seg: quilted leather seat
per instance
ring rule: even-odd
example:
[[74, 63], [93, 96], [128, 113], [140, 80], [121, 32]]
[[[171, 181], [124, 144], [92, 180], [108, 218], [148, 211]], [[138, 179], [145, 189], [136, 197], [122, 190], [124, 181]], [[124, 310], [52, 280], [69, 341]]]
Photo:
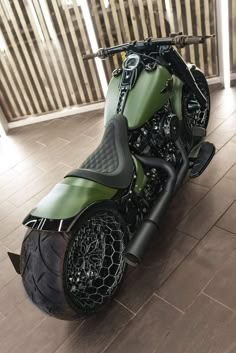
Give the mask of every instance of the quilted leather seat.
[[128, 144], [128, 131], [127, 120], [124, 116], [119, 114], [114, 116], [107, 125], [102, 141], [95, 151], [84, 161], [80, 168], [73, 171], [66, 175], [66, 177], [80, 177], [101, 183], [102, 184], [114, 188], [122, 189], [126, 188], [130, 185], [132, 178], [134, 167]]

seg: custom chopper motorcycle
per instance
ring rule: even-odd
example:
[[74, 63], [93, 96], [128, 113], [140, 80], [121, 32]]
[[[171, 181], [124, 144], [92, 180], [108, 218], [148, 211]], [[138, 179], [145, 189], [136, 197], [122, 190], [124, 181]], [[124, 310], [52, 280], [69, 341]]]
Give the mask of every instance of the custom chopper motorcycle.
[[121, 67], [116, 69], [110, 82], [106, 99], [105, 112], [105, 132], [101, 143], [79, 168], [70, 172], [30, 213], [22, 223], [29, 228], [23, 241], [21, 255], [9, 253], [10, 258], [17, 272], [21, 274], [25, 290], [33, 302], [40, 308], [49, 314], [61, 319], [72, 320], [80, 316], [90, 315], [102, 309], [115, 294], [121, 284], [126, 271], [127, 263], [135, 266], [140, 263], [152, 240], [158, 236], [160, 221], [171, 200], [186, 176], [194, 178], [200, 175], [208, 165], [215, 152], [214, 145], [204, 141], [210, 113], [210, 101], [208, 85], [203, 73], [193, 64], [186, 64], [174, 46], [181, 48], [191, 44], [200, 44], [212, 36], [187, 36], [180, 33], [175, 33], [166, 38], [137, 41], [100, 50], [94, 54], [85, 55], [84, 60], [96, 57], [103, 59], [118, 53], [125, 52], [126, 56]]

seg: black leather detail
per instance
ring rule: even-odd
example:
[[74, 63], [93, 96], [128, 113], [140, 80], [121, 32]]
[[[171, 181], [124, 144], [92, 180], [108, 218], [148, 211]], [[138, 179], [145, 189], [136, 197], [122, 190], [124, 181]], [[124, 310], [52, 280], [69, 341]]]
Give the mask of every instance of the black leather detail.
[[95, 151], [83, 162], [79, 169], [74, 170], [65, 176], [68, 177], [80, 177], [101, 183], [102, 184], [113, 188], [122, 189], [126, 188], [131, 184], [134, 167], [128, 143], [128, 129], [127, 120], [123, 115], [117, 114], [111, 119], [106, 128], [102, 141]]

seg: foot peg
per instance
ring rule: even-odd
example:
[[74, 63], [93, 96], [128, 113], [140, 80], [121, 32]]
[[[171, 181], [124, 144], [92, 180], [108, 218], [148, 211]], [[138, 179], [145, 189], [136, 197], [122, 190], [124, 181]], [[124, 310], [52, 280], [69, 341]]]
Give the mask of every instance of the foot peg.
[[21, 274], [20, 269], [20, 255], [9, 252], [8, 251], [8, 255], [12, 263], [15, 270], [18, 274]]
[[194, 138], [202, 138], [206, 137], [206, 129], [201, 127], [195, 126], [194, 126], [192, 130], [192, 134]]
[[193, 161], [192, 170], [191, 168], [190, 178], [195, 178], [201, 175], [208, 165], [212, 159], [215, 153], [215, 147], [212, 143], [206, 142], [204, 142], [202, 143], [197, 156]]

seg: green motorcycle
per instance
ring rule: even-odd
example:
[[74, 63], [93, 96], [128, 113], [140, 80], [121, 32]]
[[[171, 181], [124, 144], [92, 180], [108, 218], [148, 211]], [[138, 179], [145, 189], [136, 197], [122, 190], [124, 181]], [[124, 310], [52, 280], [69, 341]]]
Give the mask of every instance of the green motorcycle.
[[187, 176], [191, 178], [199, 176], [205, 169], [215, 154], [214, 144], [203, 142], [206, 132], [210, 111], [210, 99], [208, 85], [204, 74], [193, 64], [187, 64], [174, 47], [181, 48], [191, 44], [200, 44], [212, 36], [187, 36], [180, 33], [172, 33], [170, 37], [137, 41], [100, 50], [95, 54], [85, 55], [84, 60], [96, 57], [103, 59], [118, 53], [125, 52], [126, 56], [121, 67], [115, 70], [109, 85], [104, 112], [105, 132], [101, 143], [79, 168], [70, 172], [30, 213], [23, 222], [28, 229], [22, 245], [21, 255], [9, 253], [10, 258], [17, 272], [21, 274], [25, 290], [33, 302], [46, 313], [61, 319], [72, 320], [78, 317], [93, 314], [100, 310], [109, 302], [121, 285], [128, 264], [138, 266], [154, 238], [158, 237], [160, 221], [172, 198]]

